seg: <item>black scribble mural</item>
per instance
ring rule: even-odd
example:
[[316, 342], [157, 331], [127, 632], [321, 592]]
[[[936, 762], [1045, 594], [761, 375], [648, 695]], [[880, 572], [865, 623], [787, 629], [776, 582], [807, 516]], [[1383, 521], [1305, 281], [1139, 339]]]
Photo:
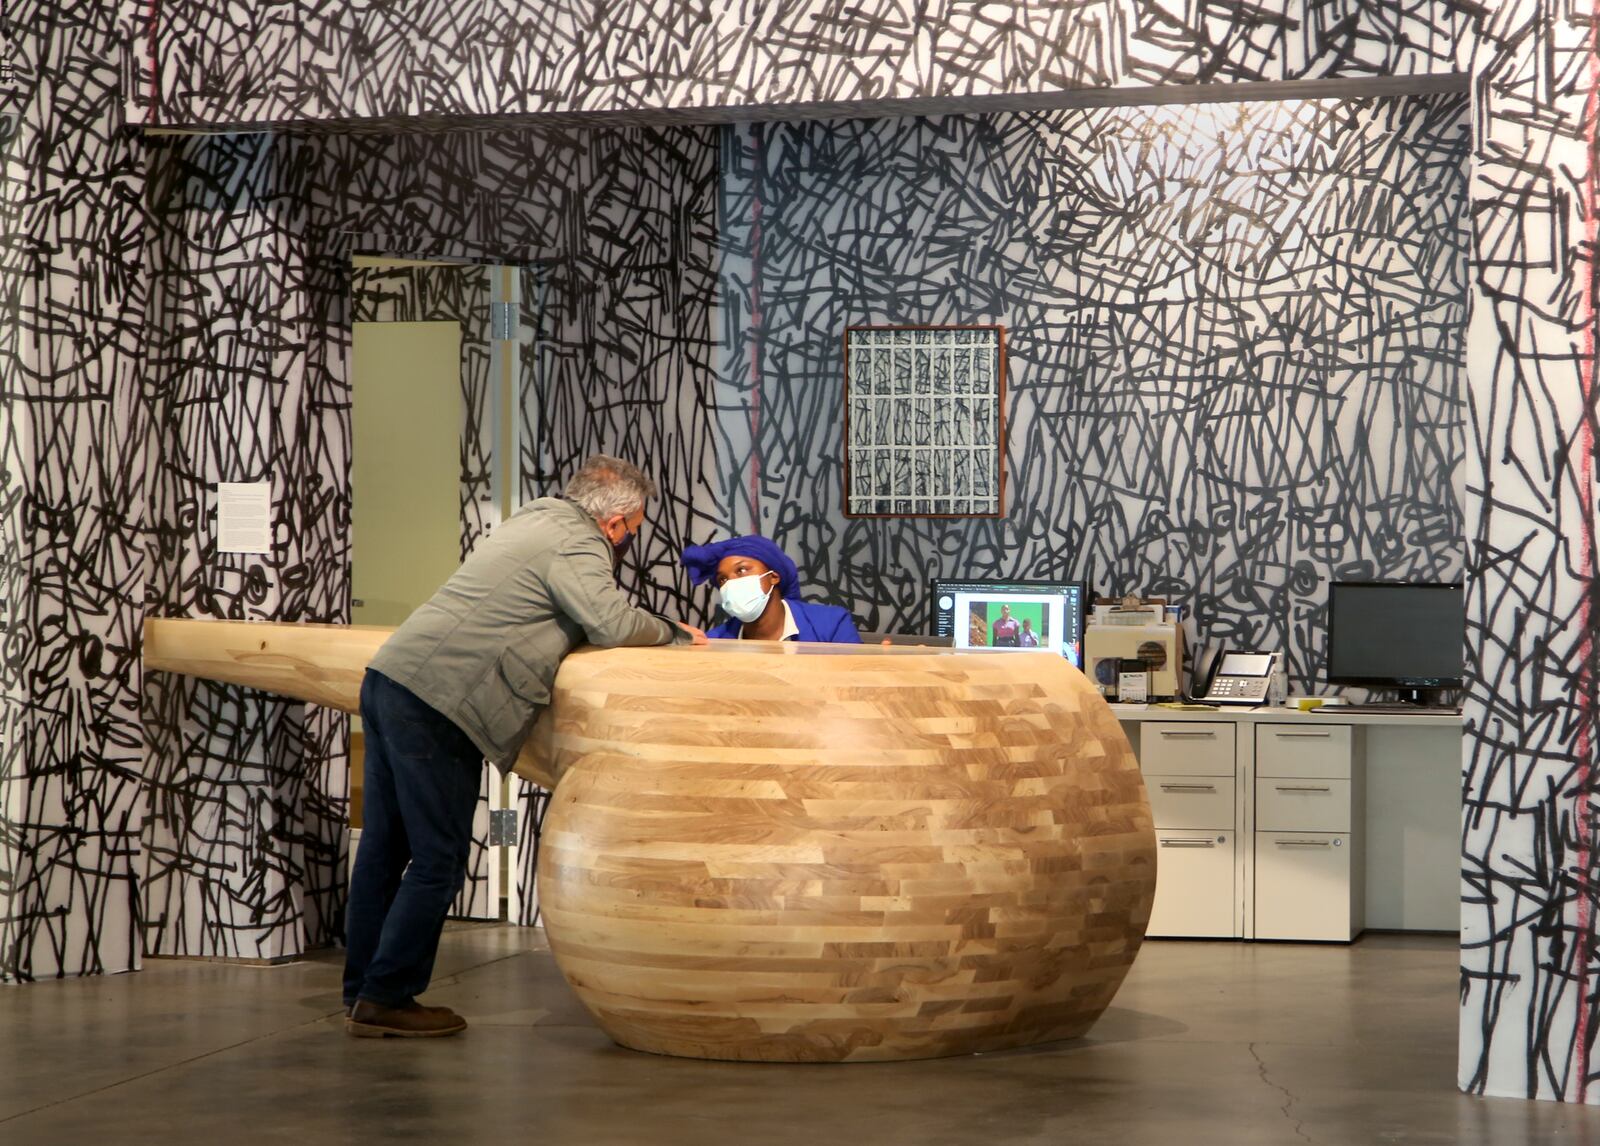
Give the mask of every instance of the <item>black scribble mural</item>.
[[1026, 0], [1006, 4], [916, 0], [772, 0], [766, 3], [687, 4], [666, 0], [620, 0], [600, 6], [575, 0], [421, 0], [354, 7], [340, 0], [311, 0], [288, 7], [216, 0], [166, 0], [129, 7], [128, 34], [138, 53], [129, 94], [133, 115], [161, 125], [602, 113], [661, 119], [660, 109], [782, 106], [790, 119], [815, 106], [883, 113], [902, 100], [902, 111], [928, 110], [913, 101], [1097, 87], [1434, 74], [1463, 70], [1480, 5], [1469, 0], [1289, 0], [1196, 4], [1188, 0]]
[[712, 365], [715, 355], [717, 129], [695, 128], [581, 132], [487, 132], [453, 135], [313, 137], [292, 141], [313, 181], [311, 220], [317, 231], [387, 236], [395, 249], [411, 249], [413, 236], [453, 235], [484, 250], [522, 252], [525, 303], [520, 408], [519, 496], [524, 500], [557, 492], [584, 457], [604, 449], [648, 466], [664, 488], [624, 572], [624, 581], [651, 609], [682, 614], [701, 599], [677, 578], [677, 552], [709, 522], [720, 523], [719, 490], [707, 496], [726, 471]]
[[[147, 261], [152, 300], [148, 339], [134, 346], [144, 376], [152, 455], [149, 489], [125, 503], [144, 506], [150, 558], [146, 609], [187, 615], [336, 620], [347, 618], [349, 236], [380, 236], [389, 247], [414, 253], [433, 244], [476, 244], [507, 262], [542, 263], [535, 285], [542, 298], [531, 356], [540, 380], [525, 391], [522, 412], [530, 432], [523, 496], [552, 492], [585, 454], [607, 448], [645, 462], [664, 487], [638, 555], [624, 576], [648, 606], [704, 620], [707, 600], [683, 584], [674, 561], [682, 544], [761, 522], [815, 565], [814, 587], [888, 623], [920, 623], [920, 590], [889, 587], [895, 568], [928, 572], [914, 535], [884, 547], [833, 550], [837, 535], [797, 525], [838, 495], [838, 473], [803, 476], [825, 458], [807, 455], [781, 498], [771, 488], [784, 429], [816, 414], [799, 402], [805, 387], [767, 386], [773, 367], [760, 361], [777, 323], [762, 315], [755, 340], [741, 271], [750, 218], [736, 171], [719, 199], [715, 128], [590, 131], [505, 131], [429, 136], [224, 137], [148, 144], [149, 192], [156, 238]], [[271, 957], [336, 936], [344, 794], [342, 719], [238, 694], [229, 702], [156, 680], [149, 685], [145, 857], [151, 950]], [[208, 552], [213, 483], [261, 476], [275, 480], [280, 510], [275, 551], [261, 559]], [[1098, 346], [1085, 326], [1073, 353], [1092, 355]], [[251, 30], [247, 19], [219, 31], [218, 44]], [[751, 432], [763, 444], [761, 466], [749, 464]], [[719, 245], [730, 252], [719, 287]], [[229, 833], [255, 833], [246, 850]], [[859, 577], [869, 558], [881, 571]], [[526, 882], [532, 848], [519, 864]]]
[[[143, 366], [157, 459], [144, 507], [152, 548], [145, 607], [156, 615], [321, 621], [348, 621], [349, 399], [344, 363], [348, 345], [348, 268], [338, 273], [308, 237], [304, 210], [284, 194], [296, 170], [269, 136], [168, 139], [148, 145], [151, 242], [147, 254], [151, 299]], [[348, 721], [340, 714], [156, 673], [146, 684], [144, 883], [147, 952], [278, 960], [333, 941], [342, 931]], [[275, 510], [272, 551], [263, 555], [218, 553], [215, 542], [215, 488], [218, 481], [269, 481]], [[332, 303], [308, 288], [324, 282], [341, 297]]]
[[306, 933], [301, 898], [316, 890], [332, 895], [334, 881], [315, 882], [298, 835], [309, 806], [319, 804], [308, 771], [307, 707], [206, 682], [195, 682], [168, 695], [157, 686], [152, 691], [174, 718], [149, 725], [149, 758], [174, 763], [150, 779], [147, 790], [152, 822], [147, 824], [144, 845], [144, 897], [147, 915], [147, 953], [277, 960], [297, 955], [319, 939]]
[[[342, 898], [345, 722], [337, 715], [214, 686], [138, 680], [139, 627], [147, 613], [340, 621], [348, 618], [349, 345], [352, 235], [407, 254], [467, 244], [521, 272], [534, 312], [521, 405], [523, 497], [550, 492], [595, 448], [644, 461], [665, 489], [625, 583], [662, 612], [705, 616], [673, 565], [681, 543], [759, 527], [801, 557], [811, 593], [848, 604], [873, 627], [919, 627], [931, 574], [1090, 575], [1100, 588], [1186, 592], [1208, 638], [1286, 645], [1300, 686], [1320, 683], [1323, 584], [1332, 576], [1470, 576], [1461, 1085], [1476, 1092], [1590, 1100], [1596, 1016], [1594, 526], [1595, 41], [1588, 13], [1549, 1], [1481, 6], [1458, 0], [961, 4], [803, 0], [721, 7], [639, 0], [608, 5], [605, 29], [543, 0], [272, 5], [180, 0], [111, 6], [25, 0], [0, 14], [0, 221], [0, 437], [0, 979], [125, 970], [150, 950], [278, 958], [336, 938]], [[1017, 497], [1001, 523], [850, 523], [840, 513], [838, 332], [871, 321], [1001, 321], [1013, 329], [1008, 467]], [[1454, 97], [742, 127], [620, 129], [626, 118], [812, 116], [1070, 88], [1450, 73], [1471, 66], [1474, 107]], [[144, 139], [119, 130], [121, 108], [135, 120], [169, 125], [391, 119], [414, 128], [505, 115], [492, 132], [456, 133]], [[272, 554], [219, 556], [210, 546], [214, 482], [271, 479], [279, 511]], [[519, 880], [530, 919], [537, 818], [524, 815]], [[540, 113], [596, 117], [604, 131], [531, 129]], [[1473, 353], [1465, 370], [1461, 328], [1470, 295]], [[1465, 187], [1468, 124], [1477, 175]]]
[[1471, 421], [1467, 452], [1469, 575], [1469, 667], [1463, 840], [1461, 1087], [1474, 1093], [1600, 1102], [1594, 1043], [1600, 1033], [1596, 837], [1597, 674], [1595, 633], [1596, 227], [1597, 209], [1596, 90], [1600, 64], [1593, 13], [1587, 7], [1532, 3], [1494, 9], [1477, 59], [1475, 167], [1472, 189], [1475, 285], [1471, 338]]
[[0, 11], [0, 382], [0, 982], [119, 971], [139, 965], [138, 877], [142, 751], [138, 662], [147, 553], [140, 512], [150, 459], [138, 361], [148, 293], [143, 279], [142, 156], [122, 127], [123, 97], [114, 50], [114, 14], [105, 6], [33, 0]]
[[[1323, 682], [1326, 584], [1335, 578], [1455, 578], [1462, 568], [1460, 465], [1465, 411], [1462, 372], [1466, 293], [1465, 167], [1468, 139], [1463, 97], [1208, 105], [751, 127], [725, 136], [722, 229], [725, 312], [745, 315], [721, 366], [729, 390], [743, 386], [755, 445], [739, 462], [755, 484], [742, 515], [798, 557], [811, 593], [847, 606], [872, 630], [924, 631], [931, 576], [1087, 579], [1098, 591], [1163, 593], [1191, 607], [1191, 639], [1288, 650], [1295, 685], [1316, 690]], [[994, 522], [846, 520], [841, 503], [841, 330], [857, 323], [1003, 323], [1007, 329], [1007, 517]]]
[[[24, 371], [21, 318], [25, 307], [35, 308], [36, 287], [22, 244], [0, 245], [0, 393], [0, 553], [0, 715], [0, 794], [6, 793], [26, 767], [23, 750], [28, 738], [27, 709], [31, 683], [28, 678], [35, 640], [29, 630], [27, 596], [31, 570], [24, 539], [30, 527], [27, 511], [32, 447], [26, 447], [16, 398]], [[31, 977], [45, 955], [42, 943], [36, 957], [34, 941], [38, 907], [17, 909], [16, 894], [31, 841], [13, 832], [7, 815], [0, 822], [8, 834], [8, 843], [0, 846], [0, 903], [6, 906], [0, 921], [0, 982]], [[20, 166], [22, 149], [27, 146], [15, 94], [15, 72], [10, 72], [3, 87], [6, 111], [0, 114], [0, 161], [8, 172]], [[20, 234], [21, 205], [9, 187], [0, 193], [0, 224], [7, 234]], [[93, 951], [103, 936], [91, 931], [87, 947]], [[14, 66], [12, 41], [7, 40], [7, 62]], [[137, 950], [133, 951], [125, 966], [137, 966]], [[121, 921], [126, 932], [133, 932], [132, 918]]]

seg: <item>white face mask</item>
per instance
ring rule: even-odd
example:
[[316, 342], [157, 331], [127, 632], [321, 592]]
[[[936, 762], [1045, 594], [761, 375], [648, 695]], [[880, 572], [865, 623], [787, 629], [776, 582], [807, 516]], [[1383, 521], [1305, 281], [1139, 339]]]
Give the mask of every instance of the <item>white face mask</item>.
[[753, 622], [761, 616], [767, 605], [772, 589], [762, 590], [762, 582], [767, 574], [759, 574], [731, 579], [722, 585], [719, 593], [721, 607], [729, 616], [743, 623]]

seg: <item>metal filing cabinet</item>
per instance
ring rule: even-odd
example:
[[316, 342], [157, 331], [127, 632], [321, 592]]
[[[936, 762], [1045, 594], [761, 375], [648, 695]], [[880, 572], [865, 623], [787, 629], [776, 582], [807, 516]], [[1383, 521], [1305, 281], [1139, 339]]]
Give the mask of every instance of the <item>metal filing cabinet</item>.
[[1254, 840], [1254, 936], [1259, 939], [1349, 941], [1362, 931], [1364, 876], [1362, 829], [1365, 811], [1362, 729], [1346, 725], [1262, 724], [1255, 727]]
[[1236, 881], [1237, 828], [1236, 751], [1237, 730], [1233, 722], [1146, 722], [1139, 725], [1139, 755], [1155, 822], [1158, 849], [1157, 888], [1148, 935], [1166, 937], [1234, 937], [1239, 934]]

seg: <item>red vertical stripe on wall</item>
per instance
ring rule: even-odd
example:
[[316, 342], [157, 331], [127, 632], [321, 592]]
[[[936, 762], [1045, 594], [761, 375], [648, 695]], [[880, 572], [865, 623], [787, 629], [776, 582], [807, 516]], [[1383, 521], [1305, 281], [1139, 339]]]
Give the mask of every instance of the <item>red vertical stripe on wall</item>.
[[754, 159], [751, 182], [752, 222], [751, 247], [750, 350], [750, 368], [749, 423], [750, 427], [749, 494], [752, 533], [764, 534], [760, 516], [761, 457], [759, 443], [761, 404], [761, 349], [763, 337], [763, 319], [761, 303], [761, 212], [762, 166], [764, 162], [763, 135], [760, 124], [752, 124], [750, 137]]
[[159, 60], [158, 56], [160, 0], [149, 0], [149, 12], [147, 20], [147, 48], [149, 56], [149, 106], [147, 114], [147, 124], [158, 125], [160, 117]]
[[1594, 472], [1595, 448], [1593, 395], [1596, 343], [1597, 208], [1600, 204], [1600, 158], [1596, 151], [1596, 118], [1600, 108], [1600, 3], [1595, 4], [1590, 26], [1588, 89], [1584, 116], [1587, 168], [1584, 190], [1585, 260], [1583, 288], [1583, 353], [1579, 364], [1582, 402], [1579, 453], [1574, 467], [1581, 512], [1582, 549], [1578, 560], [1581, 591], [1579, 614], [1581, 629], [1578, 668], [1579, 719], [1573, 828], [1576, 840], [1577, 882], [1577, 949], [1573, 954], [1577, 995], [1571, 1079], [1578, 1102], [1587, 1101], [1591, 1032], [1590, 1012], [1595, 888], [1591, 886], [1595, 849], [1589, 790], [1593, 774], [1592, 764], [1595, 674], [1592, 663], [1596, 646], [1593, 636], [1592, 593], [1594, 574]]

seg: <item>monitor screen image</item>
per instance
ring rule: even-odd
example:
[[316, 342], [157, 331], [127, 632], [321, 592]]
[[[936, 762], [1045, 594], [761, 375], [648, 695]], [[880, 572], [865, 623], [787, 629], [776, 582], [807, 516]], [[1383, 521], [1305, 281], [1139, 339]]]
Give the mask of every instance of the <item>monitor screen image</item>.
[[1328, 678], [1331, 683], [1396, 687], [1410, 689], [1458, 688], [1462, 683], [1465, 639], [1465, 604], [1461, 583], [1337, 582], [1330, 585], [1328, 657]]
[[1082, 668], [1083, 615], [1088, 592], [1082, 583], [934, 579], [931, 590], [933, 635], [951, 638], [955, 648], [981, 648], [1003, 650], [1050, 650], [1060, 652], [1076, 667]]

